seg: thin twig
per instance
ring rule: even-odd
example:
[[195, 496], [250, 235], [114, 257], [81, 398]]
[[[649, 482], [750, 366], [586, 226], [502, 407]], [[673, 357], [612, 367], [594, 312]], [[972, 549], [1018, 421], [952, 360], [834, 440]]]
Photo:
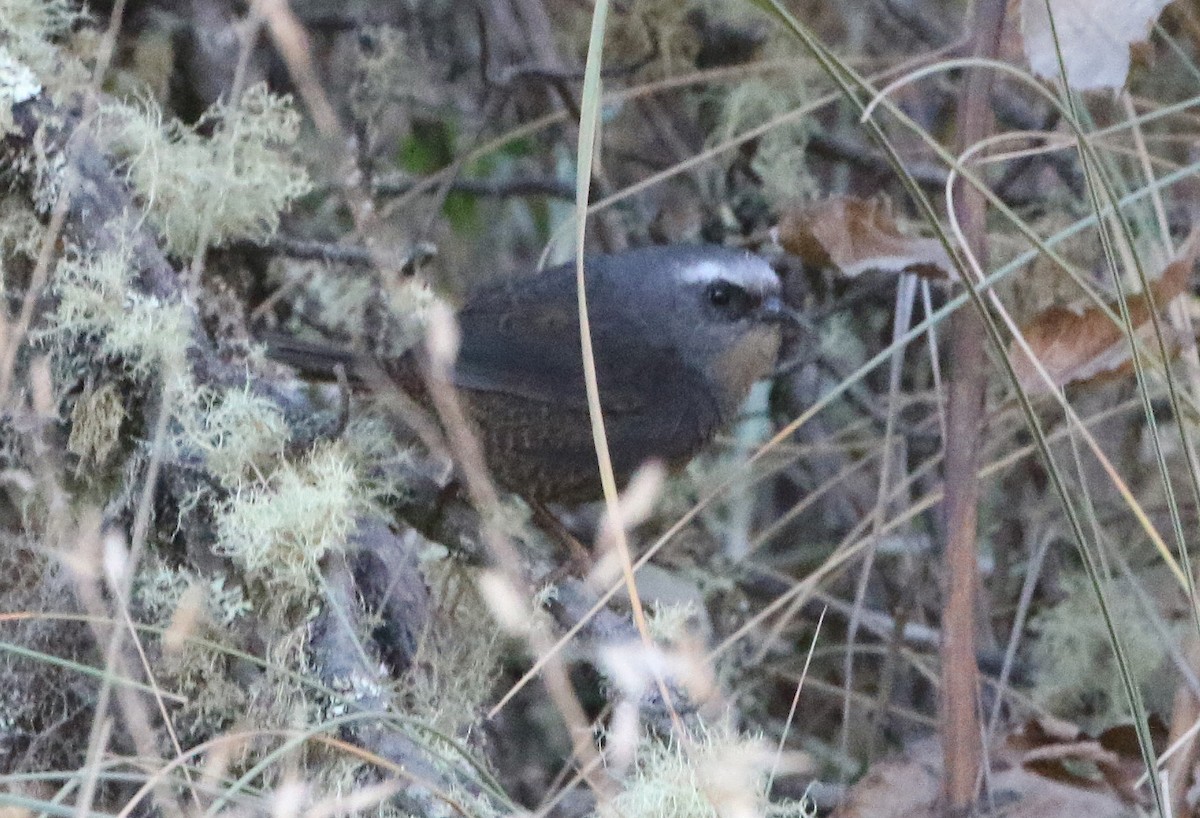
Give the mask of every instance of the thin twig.
[[[447, 191], [453, 193], [461, 193], [490, 198], [505, 198], [545, 196], [574, 202], [574, 188], [572, 184], [553, 177], [520, 176], [512, 179], [499, 180], [452, 178]], [[420, 187], [424, 181], [400, 175], [392, 175], [373, 180], [372, 189], [376, 194], [386, 196], [406, 195]]]
[[[945, 471], [946, 493], [944, 508], [947, 535], [944, 564], [946, 596], [943, 603], [943, 640], [941, 662], [942, 693], [940, 726], [944, 763], [944, 792], [950, 809], [965, 811], [976, 801], [981, 768], [981, 728], [978, 707], [978, 668], [975, 655], [976, 593], [979, 581], [975, 550], [979, 496], [978, 466], [986, 421], [987, 354], [983, 318], [976, 309], [958, 310], [951, 319]], [[971, 67], [966, 72], [960, 92], [957, 125], [960, 146], [963, 150], [988, 137], [994, 126], [990, 100], [995, 75], [989, 68]], [[957, 216], [965, 238], [982, 267], [988, 265], [987, 200], [976, 189], [960, 181]], [[999, 52], [1007, 5], [1006, 0], [981, 0], [975, 5], [973, 54], [981, 58], [994, 58]]]

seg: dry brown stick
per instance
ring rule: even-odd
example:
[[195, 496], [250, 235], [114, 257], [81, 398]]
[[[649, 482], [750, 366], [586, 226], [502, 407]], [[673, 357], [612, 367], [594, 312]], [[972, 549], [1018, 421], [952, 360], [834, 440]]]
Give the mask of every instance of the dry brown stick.
[[[351, 556], [334, 555], [323, 565], [325, 606], [312, 625], [311, 652], [317, 673], [325, 684], [343, 696], [345, 706], [360, 712], [386, 714], [397, 710], [385, 676], [370, 659], [357, 634], [362, 630], [359, 595], [363, 590], [350, 563], [368, 557], [380, 566], [381, 580], [393, 580], [393, 572], [401, 582], [396, 596], [405, 601], [403, 619], [388, 616], [386, 595], [364, 594], [363, 606], [377, 607], [384, 623], [395, 629], [418, 632], [424, 628], [430, 602], [419, 571], [415, 570], [416, 558], [380, 520], [363, 518], [351, 538], [355, 551]], [[404, 766], [413, 776], [413, 782], [433, 792], [450, 789], [453, 771], [439, 770], [426, 747], [382, 718], [378, 721], [349, 722], [342, 727], [342, 736], [355, 745]], [[384, 557], [399, 564], [384, 565]]]
[[285, 0], [257, 0], [253, 9], [262, 16], [274, 44], [285, 64], [298, 93], [330, 153], [329, 160], [344, 181], [343, 198], [351, 214], [355, 227], [355, 236], [362, 238], [376, 273], [381, 276], [393, 273], [396, 266], [390, 253], [378, 247], [372, 239], [380, 218], [364, 181], [364, 175], [350, 146], [352, 142], [322, 84], [314, 62], [311, 42], [305, 27]]
[[[518, 605], [529, 611], [530, 592], [522, 572], [523, 559], [498, 524], [499, 495], [488, 470], [481, 445], [449, 379], [449, 370], [458, 349], [458, 329], [453, 317], [445, 310], [430, 317], [427, 343], [430, 364], [426, 379], [432, 401], [445, 428], [447, 439], [473, 505], [479, 513], [482, 524], [481, 537], [490, 555], [495, 578], [501, 583], [508, 603]], [[600, 756], [592, 741], [591, 727], [570, 681], [564, 660], [554, 652], [552, 641], [539, 627], [528, 628], [527, 639], [534, 653], [545, 661], [542, 668], [543, 680], [551, 700], [567, 727], [574, 755], [585, 780], [603, 807], [613, 795], [613, 783], [603, 772]], [[493, 603], [493, 613], [502, 615]]]
[[[950, 367], [945, 476], [946, 492], [944, 510], [946, 533], [944, 576], [946, 591], [942, 620], [943, 636], [941, 663], [942, 691], [940, 726], [945, 768], [944, 794], [950, 814], [965, 813], [975, 801], [981, 767], [980, 720], [978, 710], [978, 671], [975, 648], [975, 605], [979, 580], [975, 552], [979, 495], [978, 462], [983, 442], [987, 372], [984, 319], [976, 309], [956, 310], [950, 325]], [[988, 136], [994, 127], [990, 96], [995, 74], [988, 68], [972, 67], [966, 71], [960, 91], [957, 124], [960, 152]], [[957, 218], [967, 241], [982, 267], [987, 266], [986, 198], [973, 187], [960, 181], [956, 192]], [[999, 51], [1006, 9], [1006, 0], [978, 0], [970, 30], [975, 32], [971, 52], [979, 58], [995, 58]]]
[[[446, 171], [453, 170], [449, 166], [438, 172], [449, 177], [449, 192], [457, 192], [487, 198], [546, 197], [574, 201], [574, 186], [569, 182], [547, 176], [523, 176], [511, 179], [497, 180], [482, 178], [455, 178]], [[426, 181], [400, 174], [393, 174], [373, 180], [372, 189], [377, 195], [385, 196], [407, 195]], [[472, 154], [463, 154], [470, 159]]]

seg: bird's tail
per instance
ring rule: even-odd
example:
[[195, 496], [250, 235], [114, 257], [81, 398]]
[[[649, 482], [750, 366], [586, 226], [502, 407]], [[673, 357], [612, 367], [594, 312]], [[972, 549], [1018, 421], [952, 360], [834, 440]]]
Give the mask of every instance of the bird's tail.
[[285, 333], [270, 332], [259, 337], [266, 347], [267, 356], [273, 360], [293, 367], [307, 377], [320, 380], [337, 380], [339, 366], [347, 379], [360, 380], [363, 376], [364, 356], [351, 350], [323, 343], [302, 340]]

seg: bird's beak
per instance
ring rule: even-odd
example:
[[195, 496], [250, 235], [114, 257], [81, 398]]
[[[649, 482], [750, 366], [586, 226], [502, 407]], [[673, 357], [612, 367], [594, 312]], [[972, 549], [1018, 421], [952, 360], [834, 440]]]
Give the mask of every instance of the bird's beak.
[[778, 296], [771, 296], [764, 300], [756, 312], [758, 319], [766, 323], [774, 323], [779, 324], [788, 323], [798, 326], [804, 326], [803, 320], [797, 312], [785, 305]]

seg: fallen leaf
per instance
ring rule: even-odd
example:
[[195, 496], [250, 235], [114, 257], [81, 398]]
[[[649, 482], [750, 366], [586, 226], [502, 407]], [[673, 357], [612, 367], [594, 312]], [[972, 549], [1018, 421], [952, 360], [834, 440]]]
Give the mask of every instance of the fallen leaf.
[[[1005, 745], [1006, 754], [1023, 768], [1048, 779], [1082, 789], [1113, 794], [1129, 804], [1142, 802], [1144, 794], [1134, 786], [1145, 770], [1135, 728], [1130, 724], [1113, 726], [1094, 737], [1069, 723], [1044, 717], [1028, 720], [1021, 728], [1008, 736]], [[1152, 716], [1148, 725], [1156, 753], [1161, 753], [1166, 746], [1167, 728], [1157, 716]]]
[[[1104, 748], [1125, 756], [1140, 758], [1140, 748], [1137, 731], [1133, 724], [1120, 724], [1106, 729], [1098, 735], [1097, 739]], [[1152, 742], [1157, 752], [1161, 753], [1169, 743], [1168, 737], [1169, 728], [1157, 714], [1151, 714], [1148, 720], [1148, 727]]]
[[1006, 746], [1020, 753], [1029, 752], [1049, 745], [1067, 742], [1074, 742], [1086, 737], [1082, 729], [1075, 723], [1047, 715], [1030, 719], [1019, 729], [1009, 735], [1006, 740]]
[[[876, 763], [862, 779], [849, 790], [845, 799], [833, 813], [832, 818], [939, 818], [945, 815], [941, 786], [942, 764], [941, 749], [934, 740], [925, 740], [910, 746], [903, 759]], [[1090, 818], [1114, 818], [1128, 814], [1129, 806], [1112, 792], [1101, 787], [1081, 787], [1055, 781], [1027, 770], [1014, 760], [1012, 750], [1003, 743], [987, 755], [993, 765], [988, 779], [989, 800], [1005, 818], [1054, 818], [1084, 815]]]
[[[1084, 381], [1127, 374], [1132, 370], [1131, 346], [1122, 326], [1112, 320], [1098, 306], [1079, 309], [1055, 306], [1043, 311], [1021, 330], [1034, 355], [1048, 372], [1055, 388]], [[1137, 339], [1146, 348], [1154, 349], [1154, 331], [1151, 315], [1152, 305], [1163, 314], [1170, 302], [1188, 290], [1200, 242], [1195, 231], [1177, 259], [1167, 266], [1160, 278], [1150, 282], [1152, 300], [1141, 294], [1129, 296], [1125, 301]], [[1032, 360], [1015, 341], [1009, 346], [1009, 356], [1020, 387], [1029, 394], [1045, 394], [1051, 388], [1039, 374]], [[1163, 328], [1170, 356], [1177, 354], [1180, 347], [1178, 336], [1164, 323]], [[1110, 309], [1119, 315], [1119, 302], [1114, 301], [1109, 304]]]
[[1090, 90], [1124, 87], [1131, 61], [1131, 46], [1146, 39], [1153, 24], [1170, 0], [1022, 0], [1021, 27], [1026, 55], [1035, 74], [1042, 77], [1056, 79], [1060, 77], [1059, 51], [1068, 86], [1076, 90]]
[[922, 818], [940, 815], [939, 802], [941, 795], [940, 760], [922, 746], [915, 754], [911, 749], [904, 759], [877, 763], [848, 791], [846, 799], [832, 814], [832, 818]]
[[881, 198], [867, 200], [853, 197], [834, 197], [810, 205], [791, 208], [784, 213], [774, 231], [775, 238], [784, 249], [813, 266], [836, 266], [845, 277], [854, 277], [869, 269], [895, 273], [912, 272], [928, 277], [945, 279], [954, 276], [955, 267], [940, 240], [903, 234], [893, 217], [889, 201]]

